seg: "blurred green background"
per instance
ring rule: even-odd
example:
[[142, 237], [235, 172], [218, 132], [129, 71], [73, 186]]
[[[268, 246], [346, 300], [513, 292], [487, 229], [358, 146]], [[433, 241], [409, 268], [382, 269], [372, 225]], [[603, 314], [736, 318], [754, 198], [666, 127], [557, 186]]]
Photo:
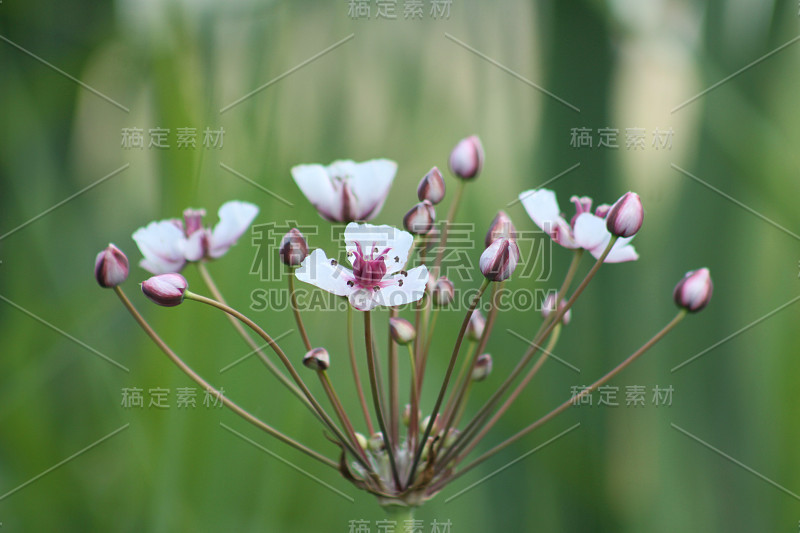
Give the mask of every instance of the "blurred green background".
[[[100, 290], [92, 277], [93, 258], [110, 240], [127, 252], [133, 267], [125, 290], [187, 362], [241, 404], [276, 427], [331, 455], [335, 452], [307, 411], [283, 391], [254, 357], [221, 374], [218, 370], [250, 351], [221, 315], [193, 304], [167, 310], [147, 304], [136, 284], [146, 277], [130, 234], [148, 221], [176, 216], [187, 206], [206, 207], [212, 224], [219, 205], [232, 198], [260, 205], [259, 223], [323, 224], [310, 245], [333, 250], [329, 230], [294, 185], [288, 170], [297, 163], [388, 157], [400, 163], [391, 196], [376, 222], [396, 225], [415, 200], [416, 183], [433, 164], [446, 169], [448, 153], [458, 139], [476, 133], [487, 151], [484, 172], [468, 189], [457, 221], [475, 223], [478, 242], [495, 213], [519, 194], [579, 165], [550, 184], [564, 206], [573, 193], [610, 203], [630, 188], [640, 193], [646, 210], [645, 226], [634, 241], [641, 260], [605, 268], [576, 307], [555, 353], [582, 371], [550, 362], [480, 448], [484, 450], [569, 397], [571, 387], [590, 383], [655, 333], [675, 312], [670, 291], [685, 271], [707, 265], [716, 284], [713, 302], [615, 380], [621, 406], [572, 409], [450, 486], [416, 514], [429, 532], [434, 520], [452, 522], [451, 531], [796, 531], [800, 515], [797, 325], [800, 309], [792, 304], [672, 373], [672, 369], [797, 297], [800, 141], [798, 3], [766, 0], [506, 2], [451, 1], [447, 18], [434, 18], [425, 0], [421, 19], [404, 19], [405, 1], [396, 2], [396, 20], [379, 19], [374, 1], [369, 18], [350, 16], [348, 2], [75, 1], [0, 2], [0, 297], [0, 524], [7, 531], [348, 531], [352, 520], [364, 519], [375, 532], [383, 513], [374, 500], [328, 470], [221, 410], [176, 408], [176, 389], [193, 385], [147, 340], [110, 291]], [[249, 310], [252, 290], [285, 286], [249, 273], [257, 250], [246, 236], [211, 270], [230, 303], [247, 311], [275, 336], [294, 327], [290, 313]], [[478, 406], [526, 348], [507, 328], [531, 337], [541, 318], [532, 311], [503, 313], [489, 346], [496, 372], [474, 392]], [[358, 421], [342, 334], [345, 314], [317, 312], [306, 316], [313, 343], [329, 347], [334, 381]], [[452, 312], [440, 319], [426, 385], [442, 374], [461, 314]], [[332, 493], [219, 426], [224, 423], [352, 496], [354, 503]], [[170, 149], [122, 147], [122, 128], [168, 129]], [[171, 409], [122, 407], [122, 390], [169, 388]], [[447, 498], [578, 422], [578, 429], [448, 503]], [[509, 289], [551, 288], [560, 282], [569, 254], [553, 249], [551, 280], [514, 279]], [[352, 34], [353, 38], [228, 110], [222, 109]], [[41, 323], [11, 302], [123, 365], [127, 372]], [[676, 425], [784, 488], [776, 487], [672, 427]], [[197, 128], [197, 148], [176, 148], [177, 128]], [[644, 149], [625, 149], [625, 128], [645, 128]], [[572, 128], [591, 129], [594, 147], [575, 148], [570, 142]], [[625, 406], [625, 387], [646, 386], [645, 406]], [[618, 148], [597, 147], [599, 128], [619, 129]], [[204, 129], [225, 130], [223, 147], [202, 147]], [[519, 204], [506, 208], [520, 230], [535, 229]], [[780, 50], [676, 110], [681, 104], [784, 44]], [[653, 404], [654, 386], [674, 388], [671, 406]], [[299, 363], [303, 350], [296, 332], [281, 343]], [[655, 130], [674, 130], [671, 148], [652, 146]], [[221, 166], [225, 165], [294, 204], [292, 208]], [[124, 430], [62, 465], [64, 460], [128, 423]], [[466, 48], [457, 39], [516, 74], [512, 75]], [[197, 272], [186, 269], [190, 283], [199, 286]], [[459, 287], [477, 287], [476, 276]], [[103, 94], [96, 94], [51, 66]], [[469, 250], [473, 265], [482, 250]], [[532, 86], [545, 89], [578, 111]], [[435, 390], [425, 388], [429, 407]]]

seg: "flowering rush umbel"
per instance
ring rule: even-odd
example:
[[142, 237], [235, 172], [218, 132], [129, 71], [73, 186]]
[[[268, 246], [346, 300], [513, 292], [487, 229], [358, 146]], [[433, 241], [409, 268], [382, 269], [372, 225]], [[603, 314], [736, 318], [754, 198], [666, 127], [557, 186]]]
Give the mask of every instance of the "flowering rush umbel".
[[[223, 312], [270, 373], [275, 374], [287, 396], [302, 403], [309, 413], [306, 422], [322, 425], [316, 443], [302, 443], [236, 403], [236, 390], [225, 396], [178, 355], [144, 317], [121, 288], [129, 274], [128, 259], [120, 249], [110, 244], [95, 259], [95, 277], [100, 287], [113, 289], [143, 330], [179, 369], [247, 422], [328, 467], [359, 488], [375, 495], [382, 506], [408, 515], [449, 484], [554, 417], [612, 379], [657, 342], [683, 318], [708, 306], [713, 289], [708, 269], [690, 270], [672, 292], [679, 309], [676, 317], [619, 364], [573, 397], [569, 397], [508, 435], [498, 423], [545, 362], [569, 322], [572, 330], [586, 317], [571, 310], [604, 264], [632, 262], [640, 258], [630, 242], [643, 225], [642, 200], [633, 192], [626, 193], [612, 205], [594, 206], [591, 198], [574, 195], [575, 215], [564, 216], [553, 191], [542, 189], [520, 192], [521, 204], [544, 239], [552, 239], [573, 257], [560, 283], [549, 290], [547, 300], [517, 323], [532, 323], [529, 346], [518, 354], [508, 353], [508, 347], [492, 346], [494, 330], [508, 312], [498, 307], [503, 292], [528, 287], [533, 283], [522, 275], [527, 242], [518, 242], [517, 229], [508, 213], [500, 211], [491, 223], [474, 232], [478, 239], [465, 259], [462, 239], [457, 254], [449, 255], [448, 226], [456, 220], [463, 191], [482, 174], [484, 155], [482, 142], [474, 134], [457, 143], [449, 158], [450, 175], [444, 176], [434, 165], [415, 190], [398, 197], [403, 202], [378, 224], [366, 223], [380, 215], [397, 170], [397, 163], [382, 158], [360, 163], [342, 159], [329, 165], [297, 165], [288, 172], [323, 219], [340, 225], [305, 235], [294, 227], [274, 241], [275, 264], [282, 265], [284, 282], [299, 335], [277, 342], [268, 329], [274, 323], [268, 315], [255, 320], [226, 302], [213, 279], [209, 263], [220, 258], [249, 229], [260, 209], [242, 200], [224, 203], [219, 210], [219, 222], [212, 228], [203, 225], [204, 209], [186, 209], [183, 218], [148, 223], [132, 235], [142, 254], [141, 267], [154, 275], [141, 282], [143, 296], [161, 306], [187, 308], [185, 302], [210, 306]], [[300, 304], [299, 292], [331, 295], [333, 301], [324, 318], [314, 317], [315, 328], [305, 327], [309, 310]], [[188, 264], [197, 269], [202, 283], [195, 293], [181, 272]], [[333, 232], [342, 234], [341, 243], [319, 246], [315, 238]], [[456, 188], [443, 219], [436, 219], [433, 206], [448, 202], [447, 189]], [[592, 263], [583, 279], [576, 278], [582, 259]], [[497, 443], [479, 455], [473, 450], [487, 439]], [[328, 371], [334, 365], [345, 365], [335, 381]], [[470, 394], [476, 386], [485, 389], [477, 402]], [[273, 406], [287, 400], [274, 390]], [[441, 313], [459, 317], [455, 320], [438, 320]], [[247, 276], [239, 276], [229, 283], [241, 283]], [[151, 313], [182, 312], [152, 309]], [[446, 325], [461, 323], [449, 332]]]

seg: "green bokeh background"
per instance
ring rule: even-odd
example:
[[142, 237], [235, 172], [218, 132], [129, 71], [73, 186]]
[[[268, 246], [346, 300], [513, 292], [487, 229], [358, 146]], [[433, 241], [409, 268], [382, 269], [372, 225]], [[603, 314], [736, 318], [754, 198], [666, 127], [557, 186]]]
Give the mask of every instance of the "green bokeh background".
[[[622, 406], [574, 408], [450, 486], [417, 513], [428, 532], [434, 520], [451, 521], [451, 531], [796, 531], [800, 501], [671, 427], [675, 424], [795, 494], [800, 492], [797, 331], [800, 309], [792, 304], [675, 372], [670, 370], [797, 297], [800, 222], [798, 170], [800, 49], [794, 42], [676, 111], [675, 107], [798, 36], [797, 2], [765, 0], [508, 2], [453, 0], [447, 20], [434, 20], [425, 1], [423, 20], [405, 20], [400, 0], [396, 20], [363, 19], [348, 17], [348, 2], [238, 2], [127, 0], [109, 3], [4, 0], [0, 6], [0, 296], [0, 494], [5, 494], [119, 428], [127, 429], [0, 500], [0, 522], [7, 531], [348, 531], [351, 519], [375, 522], [385, 517], [375, 501], [326, 469], [221, 410], [175, 408], [176, 388], [193, 385], [142, 334], [111, 292], [99, 289], [91, 276], [94, 255], [111, 240], [139, 262], [131, 232], [149, 221], [178, 215], [185, 206], [205, 206], [211, 216], [229, 198], [259, 204], [259, 222], [322, 224], [311, 245], [333, 249], [329, 231], [288, 175], [295, 163], [387, 157], [400, 163], [391, 196], [376, 222], [396, 225], [414, 201], [417, 181], [433, 164], [443, 168], [456, 140], [475, 132], [483, 140], [487, 160], [482, 176], [469, 187], [457, 221], [475, 223], [478, 241], [498, 209], [506, 208], [520, 230], [535, 229], [519, 204], [505, 207], [523, 191], [581, 164], [550, 184], [563, 203], [574, 193], [610, 202], [629, 189], [639, 191], [646, 209], [646, 223], [635, 241], [640, 261], [605, 267], [577, 306], [555, 353], [581, 369], [580, 374], [551, 361], [481, 447], [497, 442], [567, 398], [573, 385], [588, 384], [645, 341], [673, 316], [672, 287], [685, 271], [707, 265], [715, 281], [714, 300], [617, 379]], [[253, 358], [220, 375], [219, 369], [249, 351], [221, 315], [193, 304], [167, 310], [147, 304], [135, 285], [147, 275], [134, 264], [125, 290], [183, 357], [231, 397], [273, 425], [330, 455], [334, 451], [311, 416]], [[230, 302], [247, 311], [254, 289], [284, 287], [248, 273], [256, 251], [246, 237], [210, 269]], [[488, 348], [496, 362], [493, 376], [475, 389], [477, 406], [526, 348], [506, 328], [531, 336], [541, 319], [530, 311], [504, 313]], [[327, 346], [333, 358], [332, 374], [350, 410], [358, 414], [345, 358], [344, 314], [317, 312], [306, 316], [314, 344]], [[430, 407], [461, 315], [445, 313], [434, 341], [425, 400]], [[124, 387], [169, 388], [171, 409], [124, 409], [120, 404]], [[121, 148], [121, 128], [170, 128], [170, 150]], [[176, 149], [175, 131], [183, 127], [226, 129], [222, 149]], [[353, 497], [352, 504], [219, 426], [224, 423]], [[445, 499], [580, 421], [578, 429], [448, 503]], [[510, 290], [556, 286], [569, 259], [566, 250], [553, 249], [551, 280], [512, 279]], [[353, 33], [354, 38], [223, 113], [219, 110]], [[290, 312], [248, 311], [275, 336], [294, 327]], [[129, 109], [124, 111], [14, 47], [10, 40]], [[10, 301], [130, 369], [124, 372], [15, 307]], [[21, 229], [17, 227], [124, 165], [129, 167]], [[598, 127], [618, 128], [620, 148], [596, 148]], [[625, 128], [646, 128], [645, 150], [625, 149]], [[646, 406], [625, 407], [625, 386], [647, 386]], [[594, 131], [593, 149], [569, 146], [572, 127]], [[654, 129], [674, 129], [672, 149], [656, 149], [651, 143]], [[655, 386], [674, 388], [672, 406], [655, 407], [651, 390]], [[298, 362], [303, 349], [296, 332], [281, 343]], [[221, 167], [222, 163], [290, 202], [291, 207]], [[516, 73], [512, 75], [461, 46], [455, 38]], [[579, 113], [533, 86], [537, 85], [580, 109]], [[188, 269], [189, 284], [201, 286], [196, 271]], [[477, 276], [459, 287], [478, 287]], [[468, 251], [473, 264], [482, 250]]]

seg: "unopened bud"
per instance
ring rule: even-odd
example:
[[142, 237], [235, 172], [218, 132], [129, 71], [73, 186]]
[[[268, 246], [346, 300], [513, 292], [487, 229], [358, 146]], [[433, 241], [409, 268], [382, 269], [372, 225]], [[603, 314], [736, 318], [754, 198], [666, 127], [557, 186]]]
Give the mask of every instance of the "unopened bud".
[[418, 197], [420, 201], [426, 200], [435, 205], [439, 203], [444, 198], [446, 189], [444, 180], [441, 173], [438, 168], [434, 166], [422, 179], [419, 184], [417, 191]]
[[619, 237], [630, 237], [636, 234], [642, 226], [644, 214], [640, 198], [636, 193], [628, 192], [619, 199], [610, 209], [606, 217], [606, 224], [607, 228], [610, 233]]
[[312, 370], [323, 371], [328, 369], [330, 364], [329, 352], [323, 348], [319, 347], [311, 350], [306, 353], [303, 359], [303, 364]]
[[368, 441], [364, 435], [360, 433], [356, 432], [355, 433], [356, 441], [361, 449], [366, 450], [368, 446]]
[[302, 233], [297, 228], [291, 228], [283, 237], [279, 249], [279, 255], [282, 262], [287, 265], [295, 267], [300, 265], [308, 254], [308, 245]]
[[491, 355], [487, 353], [479, 355], [475, 362], [471, 376], [473, 381], [482, 381], [491, 374], [493, 361]]
[[443, 307], [449, 305], [453, 300], [455, 295], [454, 292], [454, 284], [445, 276], [441, 276], [434, 284], [431, 290], [431, 295], [433, 303], [438, 306]]
[[95, 277], [100, 286], [104, 288], [110, 288], [118, 286], [127, 279], [129, 272], [129, 263], [127, 258], [123, 252], [113, 244], [109, 244], [106, 248], [97, 255], [95, 265]]
[[709, 302], [711, 298], [713, 290], [713, 284], [711, 279], [709, 270], [705, 267], [694, 271], [687, 272], [683, 279], [679, 281], [674, 290], [673, 296], [675, 301], [678, 306], [685, 309], [690, 312], [696, 312], [702, 310]]
[[450, 428], [444, 441], [443, 445], [448, 448], [452, 446], [460, 435], [460, 431], [456, 428]]
[[495, 218], [493, 220], [489, 228], [485, 238], [485, 246], [489, 247], [496, 239], [505, 237], [511, 239], [516, 239], [516, 230], [514, 225], [509, 216], [503, 211], [499, 211]]
[[[541, 311], [544, 318], [546, 318], [552, 313], [556, 311], [555, 297], [556, 298], [555, 292], [549, 292], [542, 305]], [[568, 309], [561, 318], [561, 322], [565, 325], [569, 324], [571, 317], [571, 309]], [[558, 310], [562, 309], [566, 306], [567, 300], [562, 299], [558, 306]]]
[[406, 345], [415, 339], [416, 335], [416, 331], [413, 325], [408, 320], [397, 317], [390, 317], [389, 321], [390, 333], [393, 340], [401, 345]]
[[[429, 415], [422, 419], [423, 420], [419, 424], [419, 430], [424, 433], [428, 426], [431, 422], [431, 415]], [[439, 423], [441, 422], [440, 417], [441, 415], [436, 414], [436, 420], [433, 424], [433, 426], [431, 429], [431, 435], [435, 435], [440, 430]]]
[[371, 451], [376, 453], [384, 450], [385, 446], [383, 436], [381, 432], [375, 432], [370, 438], [368, 442], [368, 449]]
[[510, 277], [516, 267], [520, 257], [520, 252], [515, 240], [503, 237], [494, 241], [481, 255], [479, 263], [481, 271], [486, 278], [491, 281], [502, 281]]
[[404, 226], [407, 231], [415, 235], [423, 235], [427, 234], [433, 229], [435, 220], [435, 210], [430, 201], [426, 200], [414, 205], [406, 214], [403, 219]]
[[183, 301], [185, 292], [188, 287], [188, 283], [182, 275], [177, 273], [168, 273], [151, 277], [141, 284], [142, 291], [150, 300], [159, 305], [169, 307], [179, 305]]
[[458, 178], [466, 180], [475, 178], [480, 172], [482, 168], [484, 160], [484, 153], [482, 145], [478, 137], [474, 135], [460, 141], [451, 152], [449, 160], [450, 171]]
[[473, 312], [466, 331], [466, 335], [469, 340], [477, 342], [482, 338], [486, 323], [486, 320], [480, 310], [476, 309]]
[[[409, 426], [411, 417], [411, 405], [406, 403], [402, 416], [402, 422], [404, 426]], [[421, 417], [421, 412], [419, 409], [417, 412], [417, 416], [416, 420], [419, 420]]]

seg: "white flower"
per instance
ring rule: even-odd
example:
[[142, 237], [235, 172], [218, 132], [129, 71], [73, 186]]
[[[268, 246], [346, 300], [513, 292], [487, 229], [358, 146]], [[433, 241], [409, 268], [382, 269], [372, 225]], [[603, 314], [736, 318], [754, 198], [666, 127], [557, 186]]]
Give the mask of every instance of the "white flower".
[[[531, 219], [556, 242], [564, 247], [572, 249], [582, 248], [588, 250], [596, 259], [601, 256], [612, 236], [606, 226], [605, 218], [609, 210], [609, 206], [605, 205], [598, 206], [595, 214], [591, 214], [592, 198], [572, 196], [571, 201], [576, 205], [576, 214], [568, 223], [562, 216], [554, 192], [546, 189], [524, 191], [518, 196]], [[604, 262], [612, 263], [638, 260], [638, 255], [630, 243], [632, 237], [619, 238], [606, 258]]]
[[353, 270], [343, 267], [334, 259], [329, 259], [321, 249], [316, 249], [304, 260], [296, 272], [297, 279], [314, 285], [339, 296], [347, 296], [352, 306], [361, 311], [368, 311], [377, 306], [399, 306], [419, 300], [423, 296], [429, 276], [427, 268], [423, 265], [407, 271], [403, 270], [413, 241], [412, 234], [386, 225], [357, 224], [352, 222], [346, 226], [344, 234], [348, 259], [353, 266]]
[[259, 211], [258, 207], [249, 203], [238, 201], [231, 201], [222, 205], [218, 211], [219, 221], [213, 229], [204, 227], [201, 222], [206, 210], [185, 209], [184, 220], [170, 219], [152, 222], [134, 232], [133, 237], [144, 257], [140, 262], [140, 266], [154, 274], [161, 274], [179, 272], [185, 265], [187, 261], [197, 261], [204, 258], [216, 259], [225, 254], [228, 250], [248, 228]]
[[339, 160], [326, 167], [319, 164], [306, 164], [293, 167], [291, 173], [297, 185], [323, 218], [335, 222], [365, 221], [374, 218], [382, 208], [397, 170], [397, 163], [386, 159], [376, 159], [359, 163], [349, 160]]

